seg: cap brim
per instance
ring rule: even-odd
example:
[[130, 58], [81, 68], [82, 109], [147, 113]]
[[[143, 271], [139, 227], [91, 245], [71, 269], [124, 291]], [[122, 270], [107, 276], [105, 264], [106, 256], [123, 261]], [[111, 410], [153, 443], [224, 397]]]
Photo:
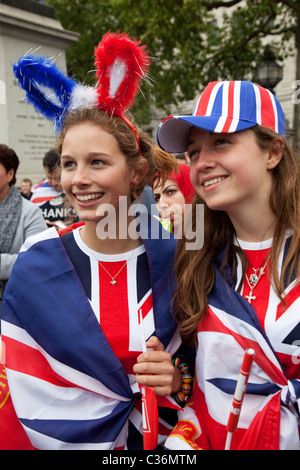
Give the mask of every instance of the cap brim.
[[186, 146], [190, 131], [192, 125], [177, 117], [170, 116], [163, 121], [160, 125], [157, 132], [157, 141], [160, 147], [164, 150], [171, 153], [182, 153], [186, 151]]
[[[197, 127], [204, 130], [212, 132], [217, 132], [216, 128], [220, 119], [219, 115], [215, 116], [168, 116], [160, 125], [157, 132], [157, 142], [162, 149], [170, 153], [182, 153], [186, 151], [188, 143], [191, 127]], [[235, 132], [253, 127], [256, 123], [244, 121], [232, 118], [232, 130], [226, 132]]]

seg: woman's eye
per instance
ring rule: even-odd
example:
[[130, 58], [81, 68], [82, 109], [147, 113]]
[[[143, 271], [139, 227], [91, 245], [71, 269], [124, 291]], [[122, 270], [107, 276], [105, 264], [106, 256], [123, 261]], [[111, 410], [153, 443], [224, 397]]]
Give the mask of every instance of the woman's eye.
[[195, 158], [196, 160], [199, 154], [199, 150], [191, 150], [193, 151], [189, 151], [188, 154], [189, 157], [191, 161], [195, 160]]
[[94, 166], [101, 166], [103, 163], [103, 161], [99, 159], [95, 159], [97, 160], [93, 160], [93, 162], [92, 162]]
[[158, 195], [153, 195], [153, 196], [155, 203], [159, 202], [160, 198], [160, 196]]
[[216, 147], [217, 146], [223, 145], [228, 143], [228, 141], [224, 139], [218, 139], [215, 143]]
[[169, 189], [167, 192], [167, 194], [171, 196], [172, 195], [175, 193], [176, 193], [177, 190], [175, 189]]
[[68, 161], [66, 161], [62, 163], [62, 167], [63, 169], [72, 168], [74, 166], [74, 162]]

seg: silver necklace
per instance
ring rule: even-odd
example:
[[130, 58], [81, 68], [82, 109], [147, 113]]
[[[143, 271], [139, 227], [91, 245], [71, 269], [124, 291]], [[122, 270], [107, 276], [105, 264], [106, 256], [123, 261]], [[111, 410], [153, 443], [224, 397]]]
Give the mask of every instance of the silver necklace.
[[[91, 255], [100, 265], [106, 273], [110, 276], [111, 280], [110, 282], [113, 287], [116, 283], [117, 283], [116, 278], [120, 273], [126, 265], [128, 261], [132, 258], [134, 254], [136, 249], [138, 248], [138, 243], [137, 246], [133, 249], [131, 254], [129, 258], [126, 260], [117, 273], [113, 276], [109, 273], [109, 272], [103, 265], [96, 257], [91, 249], [86, 245]], [[139, 244], [139, 240], [138, 238], [138, 242]]]
[[[269, 254], [262, 264], [259, 268], [255, 269], [249, 261], [248, 259], [248, 261], [250, 265], [254, 271], [254, 273], [249, 276], [249, 280], [247, 274], [245, 275], [250, 291], [249, 295], [244, 296], [251, 305], [251, 300], [255, 300], [257, 296], [253, 296], [253, 291], [255, 287], [256, 287], [262, 276], [265, 272], [265, 269], [270, 259], [271, 255], [271, 253], [269, 253]], [[257, 274], [258, 272], [259, 270], [259, 274]]]
[[[248, 285], [250, 289], [250, 291], [249, 295], [245, 295], [245, 297], [251, 305], [251, 301], [256, 299], [256, 296], [253, 296], [253, 291], [255, 287], [256, 287], [262, 276], [265, 272], [265, 269], [271, 257], [271, 252], [270, 252], [265, 259], [258, 268], [254, 268], [254, 267], [251, 263], [247, 257], [248, 261], [248, 262], [254, 272], [248, 278], [247, 274], [245, 274], [246, 280]], [[238, 240], [236, 236], [235, 238], [237, 243], [240, 248], [244, 251], [240, 245]]]

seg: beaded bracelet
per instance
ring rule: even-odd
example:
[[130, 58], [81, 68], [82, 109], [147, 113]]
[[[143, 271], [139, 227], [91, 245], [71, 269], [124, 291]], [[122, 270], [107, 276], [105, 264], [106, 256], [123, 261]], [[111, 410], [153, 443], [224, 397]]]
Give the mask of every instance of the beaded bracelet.
[[187, 399], [191, 391], [193, 378], [189, 372], [188, 366], [185, 362], [181, 362], [181, 358], [177, 357], [173, 359], [173, 365], [178, 368], [181, 374], [182, 378], [182, 386], [181, 391], [177, 392], [178, 393], [173, 394], [173, 399], [174, 399], [180, 404], [184, 403]]

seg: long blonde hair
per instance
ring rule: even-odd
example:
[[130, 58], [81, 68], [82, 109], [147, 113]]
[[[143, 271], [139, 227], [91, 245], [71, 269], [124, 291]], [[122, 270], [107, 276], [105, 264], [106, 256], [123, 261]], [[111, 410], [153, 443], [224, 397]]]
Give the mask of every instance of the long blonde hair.
[[[233, 273], [236, 269], [236, 254], [238, 253], [242, 261], [243, 278], [247, 268], [247, 259], [245, 253], [233, 243], [235, 231], [230, 219], [226, 212], [210, 210], [197, 194], [193, 201], [191, 215], [195, 224], [196, 204], [204, 204], [204, 246], [199, 250], [186, 250], [186, 241], [184, 237], [179, 241], [175, 268], [177, 280], [177, 289], [174, 296], [176, 316], [181, 328], [181, 334], [184, 341], [191, 344], [195, 339], [197, 326], [207, 310], [208, 296], [214, 284], [214, 263], [218, 255], [225, 249], [225, 254], [220, 271], [224, 268], [226, 262], [230, 260]], [[273, 277], [275, 290], [281, 301], [284, 290], [284, 279], [294, 271], [300, 279], [300, 264], [299, 260], [300, 238], [300, 174], [299, 163], [292, 149], [286, 144], [282, 148], [283, 155], [280, 162], [272, 171], [272, 189], [270, 199], [270, 205], [276, 217], [276, 223], [273, 240], [271, 263], [271, 272]], [[263, 149], [271, 149], [275, 138], [278, 139], [278, 134], [260, 126], [255, 126], [253, 130], [259, 147]], [[292, 229], [291, 242], [280, 276], [278, 272], [278, 261], [281, 247], [287, 229]], [[241, 281], [239, 289], [243, 286]]]

